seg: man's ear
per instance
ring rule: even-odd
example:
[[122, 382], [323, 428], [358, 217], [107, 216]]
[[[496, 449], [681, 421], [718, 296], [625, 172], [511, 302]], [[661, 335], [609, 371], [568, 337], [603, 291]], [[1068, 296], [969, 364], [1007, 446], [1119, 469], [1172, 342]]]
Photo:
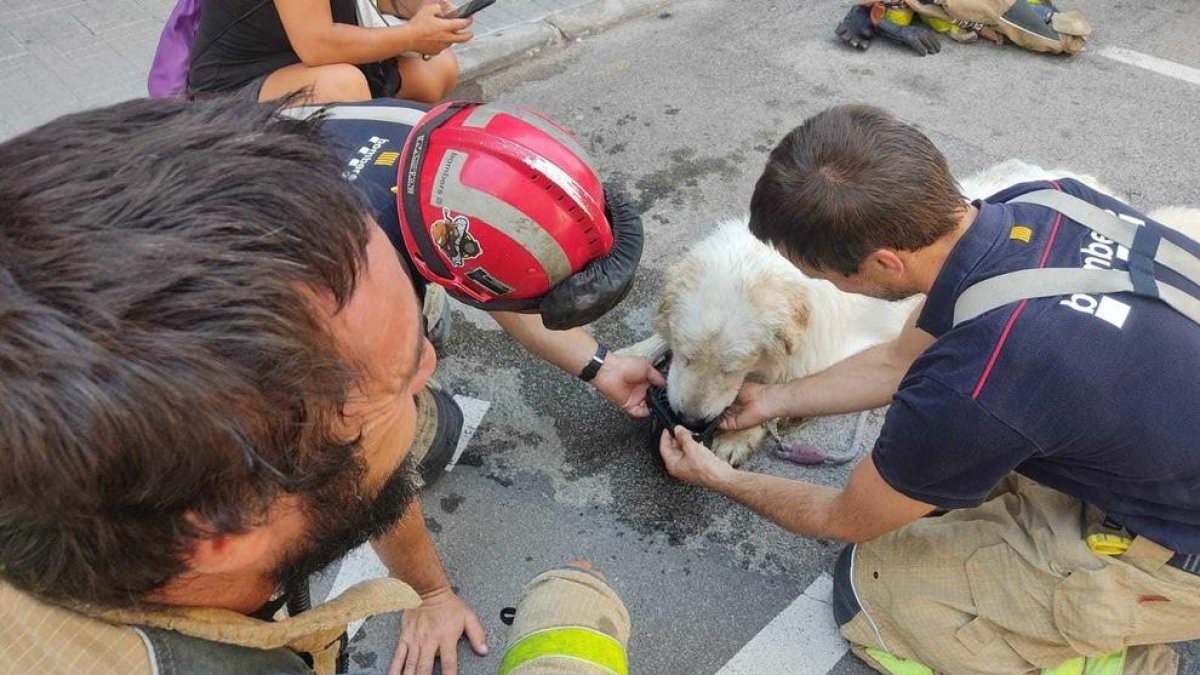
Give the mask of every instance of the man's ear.
[[896, 250], [883, 248], [875, 250], [867, 256], [860, 265], [860, 272], [867, 271], [875, 278], [895, 279], [903, 277], [907, 273], [908, 265], [906, 259]]
[[[265, 523], [249, 527], [244, 532], [209, 535], [201, 534], [182, 558], [190, 573], [197, 575], [221, 575], [256, 570], [268, 569], [274, 565], [282, 553], [280, 541], [288, 541], [285, 531], [294, 529], [289, 512], [277, 514], [277, 509], [273, 509]], [[195, 513], [189, 513], [185, 516], [201, 533], [214, 531], [212, 527]]]
[[656, 332], [670, 342], [670, 328], [680, 297], [684, 290], [691, 287], [695, 282], [697, 275], [695, 260], [689, 257], [685, 257], [670, 268], [664, 278], [664, 282], [660, 291], [659, 300], [653, 323]]

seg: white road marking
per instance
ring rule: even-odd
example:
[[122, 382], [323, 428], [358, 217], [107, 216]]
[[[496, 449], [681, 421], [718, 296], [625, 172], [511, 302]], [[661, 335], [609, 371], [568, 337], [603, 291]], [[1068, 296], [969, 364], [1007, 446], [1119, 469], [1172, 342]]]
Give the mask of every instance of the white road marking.
[[454, 454], [446, 468], [447, 472], [452, 471], [458, 462], [467, 445], [473, 436], [487, 411], [490, 407], [491, 402], [455, 394], [454, 399], [459, 405], [463, 413], [463, 428]]
[[[388, 571], [369, 543], [361, 546], [344, 557], [333, 584], [325, 599], [337, 597], [348, 588], [362, 581], [387, 576]], [[462, 409], [464, 420], [463, 427], [455, 453], [446, 470], [450, 471], [457, 462], [470, 441], [490, 406], [490, 402], [469, 397], [456, 395], [454, 397]], [[351, 623], [348, 627], [348, 636], [354, 637], [363, 624], [362, 620]]]
[[833, 581], [829, 573], [822, 573], [810, 586], [756, 635], [716, 675], [826, 675], [848, 651], [848, 646], [838, 633], [831, 609]]
[[[369, 543], [361, 546], [350, 553], [343, 559], [336, 578], [326, 599], [337, 597], [349, 587], [366, 580], [380, 578], [388, 576], [388, 571]], [[351, 638], [355, 636], [363, 624], [363, 619], [350, 623], [346, 632]]]
[[1195, 68], [1120, 47], [1108, 47], [1098, 51], [1101, 56], [1123, 63], [1145, 69], [1150, 71], [1197, 85], [1200, 85], [1200, 69]]

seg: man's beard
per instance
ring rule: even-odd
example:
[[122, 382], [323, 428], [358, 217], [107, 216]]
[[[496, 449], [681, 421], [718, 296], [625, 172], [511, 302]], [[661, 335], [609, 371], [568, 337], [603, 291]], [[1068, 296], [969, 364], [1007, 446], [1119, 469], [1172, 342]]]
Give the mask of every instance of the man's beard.
[[373, 497], [365, 495], [361, 483], [366, 472], [365, 463], [360, 459], [356, 460], [355, 467], [306, 498], [304, 508], [309, 527], [304, 539], [288, 553], [272, 575], [276, 584], [295, 585], [327, 567], [367, 541], [385, 534], [403, 517], [417, 493], [414, 464], [410, 455], [400, 465]]

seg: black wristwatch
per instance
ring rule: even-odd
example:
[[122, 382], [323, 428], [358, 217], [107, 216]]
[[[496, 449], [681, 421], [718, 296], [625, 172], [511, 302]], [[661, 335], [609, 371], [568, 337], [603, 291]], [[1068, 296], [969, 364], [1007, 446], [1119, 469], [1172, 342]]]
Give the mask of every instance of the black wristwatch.
[[598, 344], [596, 352], [591, 359], [579, 374], [578, 377], [585, 382], [590, 382], [595, 376], [603, 364], [607, 355], [608, 351], [607, 347], [602, 344]]

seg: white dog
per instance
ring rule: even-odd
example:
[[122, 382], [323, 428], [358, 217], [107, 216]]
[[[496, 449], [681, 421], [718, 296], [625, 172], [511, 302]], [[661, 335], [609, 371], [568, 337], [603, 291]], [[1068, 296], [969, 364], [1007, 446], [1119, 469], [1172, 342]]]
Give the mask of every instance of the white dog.
[[[672, 358], [666, 381], [670, 406], [691, 421], [708, 420], [720, 415], [734, 401], [744, 381], [780, 383], [814, 373], [873, 344], [883, 342], [898, 334], [915, 301], [895, 303], [841, 292], [827, 281], [810, 279], [768, 245], [753, 237], [744, 220], [724, 222], [668, 270], [657, 310], [654, 336], [625, 350], [654, 360], [671, 349]], [[720, 431], [715, 438], [713, 451], [736, 466], [745, 460], [759, 444], [767, 431], [761, 426], [735, 431]]]
[[[752, 236], [745, 220], [725, 222], [689, 250], [667, 272], [654, 323], [655, 335], [622, 351], [657, 360], [669, 349], [673, 354], [666, 384], [670, 405], [690, 421], [709, 420], [721, 414], [733, 402], [744, 381], [775, 383], [792, 380], [821, 370], [865, 348], [896, 337], [920, 298], [893, 303], [838, 291], [831, 283], [808, 278], [777, 252]], [[1064, 171], [1049, 171], [1011, 159], [962, 181], [963, 193], [970, 199], [984, 198], [1014, 184], [1048, 178], [1073, 177], [1101, 192], [1112, 193], [1093, 178]], [[767, 430], [761, 427], [717, 433], [713, 445], [714, 452], [736, 466], [745, 460], [761, 442]], [[1200, 237], [1200, 209], [1165, 209], [1148, 215], [1159, 221]]]

